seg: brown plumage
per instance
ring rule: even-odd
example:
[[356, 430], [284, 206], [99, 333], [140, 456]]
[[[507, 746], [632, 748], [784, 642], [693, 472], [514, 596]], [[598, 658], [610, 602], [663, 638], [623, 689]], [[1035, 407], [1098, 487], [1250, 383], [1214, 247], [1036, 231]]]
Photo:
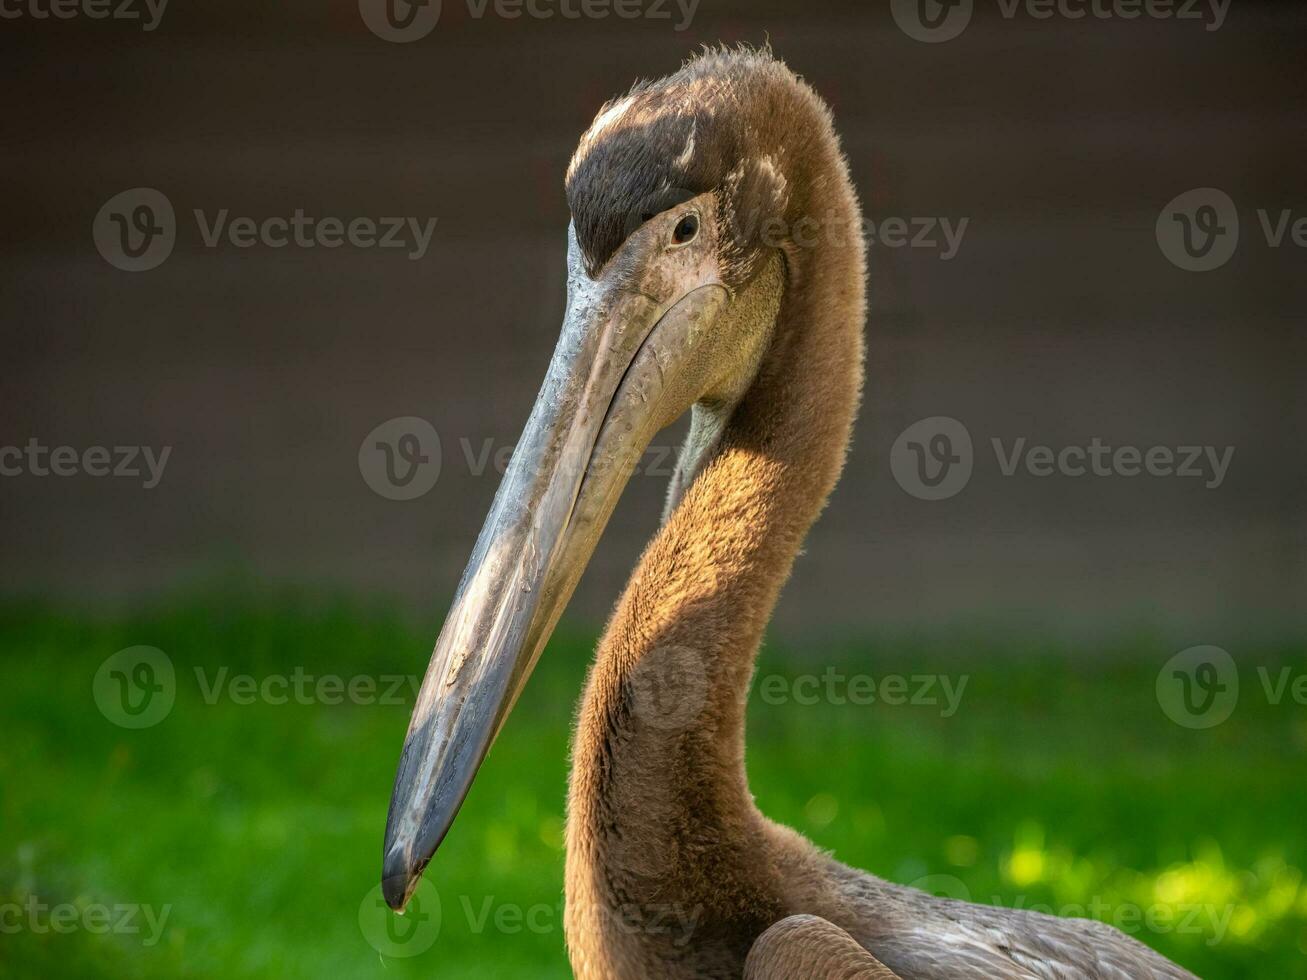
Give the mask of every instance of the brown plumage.
[[[584, 137], [569, 174], [569, 196], [583, 248], [597, 269], [620, 241], [614, 227], [664, 184], [717, 192], [735, 237], [723, 245], [742, 291], [781, 291], [771, 341], [752, 382], [709, 451], [690, 443], [673, 485], [687, 487], [640, 561], [602, 639], [581, 705], [574, 745], [567, 832], [567, 939], [577, 980], [736, 977], [779, 978], [893, 977], [868, 952], [850, 951], [850, 935], [908, 979], [977, 977], [1187, 977], [1129, 938], [1098, 925], [946, 902], [843, 868], [793, 831], [768, 821], [755, 807], [744, 771], [744, 702], [762, 632], [806, 533], [824, 505], [844, 462], [862, 379], [865, 268], [857, 202], [827, 109], [811, 89], [765, 52], [710, 53], [600, 112], [597, 135]], [[784, 261], [755, 272], [765, 262], [764, 225], [772, 230]], [[680, 169], [667, 163], [681, 154], [693, 129], [696, 150]], [[695, 921], [689, 942], [666, 924]], [[690, 702], [657, 703], [658, 690]]]
[[753, 943], [744, 968], [744, 980], [811, 980], [816, 977], [825, 980], [897, 980], [896, 975], [877, 961], [846, 932], [827, 920], [809, 915], [792, 915], [773, 925]]
[[567, 820], [566, 937], [578, 980], [750, 978], [792, 980], [1154, 980], [1192, 976], [1104, 924], [942, 900], [841, 865], [796, 833], [763, 817], [749, 792], [744, 765], [745, 703], [759, 641], [793, 561], [842, 470], [862, 384], [865, 259], [858, 205], [827, 107], [770, 52], [713, 50], [605, 107], [582, 140], [566, 178], [572, 215], [568, 312], [554, 361], [436, 647], [404, 746], [386, 835], [383, 886], [388, 902], [400, 909], [447, 830], [485, 753], [541, 651], [637, 458], [653, 432], [692, 407], [690, 432], [673, 478], [663, 525], [648, 546], [614, 611], [586, 684], [575, 731]]

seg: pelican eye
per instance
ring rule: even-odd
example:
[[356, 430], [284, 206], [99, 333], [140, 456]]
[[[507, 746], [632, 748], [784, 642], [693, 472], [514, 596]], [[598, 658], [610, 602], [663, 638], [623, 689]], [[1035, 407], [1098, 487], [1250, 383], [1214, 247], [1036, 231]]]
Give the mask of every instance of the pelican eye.
[[682, 217], [676, 226], [673, 233], [673, 242], [678, 245], [684, 245], [694, 240], [698, 233], [700, 225], [698, 214], [690, 213]]

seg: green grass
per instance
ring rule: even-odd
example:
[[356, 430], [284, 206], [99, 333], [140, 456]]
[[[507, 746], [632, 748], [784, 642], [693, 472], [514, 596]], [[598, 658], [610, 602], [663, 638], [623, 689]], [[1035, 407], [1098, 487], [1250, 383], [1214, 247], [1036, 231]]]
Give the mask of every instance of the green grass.
[[[0, 976], [116, 978], [567, 977], [561, 918], [566, 753], [572, 712], [594, 637], [561, 630], [488, 761], [457, 823], [427, 874], [440, 897], [440, 933], [428, 950], [412, 958], [383, 957], [364, 940], [359, 908], [375, 896], [386, 807], [410, 703], [358, 705], [206, 703], [195, 669], [211, 684], [220, 668], [261, 679], [294, 671], [348, 678], [421, 672], [436, 626], [342, 603], [216, 595], [115, 619], [27, 605], [0, 607]], [[750, 710], [750, 775], [760, 806], [856, 866], [982, 900], [1114, 917], [1138, 937], [1206, 978], [1307, 977], [1307, 706], [1269, 703], [1256, 679], [1255, 664], [1307, 672], [1302, 648], [1240, 650], [1244, 693], [1231, 719], [1208, 731], [1193, 731], [1169, 722], [1154, 697], [1157, 670], [1174, 651], [1145, 636], [1109, 650], [979, 641], [974, 635], [944, 641], [885, 637], [801, 651], [768, 647], [759, 678], [780, 676], [767, 699], [756, 682]], [[176, 667], [177, 698], [170, 715], [151, 729], [127, 730], [107, 721], [91, 695], [97, 667], [116, 650], [142, 643], [165, 651]], [[832, 664], [846, 674], [969, 676], [957, 712], [947, 719], [938, 705], [778, 704], [775, 689]], [[93, 909], [123, 904], [168, 914], [157, 937], [138, 914], [140, 932], [104, 931]], [[33, 902], [67, 907], [74, 924], [56, 932]]]

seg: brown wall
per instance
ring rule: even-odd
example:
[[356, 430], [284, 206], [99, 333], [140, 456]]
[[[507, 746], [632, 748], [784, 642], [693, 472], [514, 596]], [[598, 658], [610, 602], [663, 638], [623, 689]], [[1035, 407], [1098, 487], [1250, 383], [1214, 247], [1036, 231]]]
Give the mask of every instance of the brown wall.
[[[1, 444], [173, 446], [162, 481], [25, 475], [0, 477], [0, 592], [134, 598], [233, 567], [273, 581], [329, 583], [444, 604], [498, 481], [468, 472], [463, 446], [510, 445], [521, 427], [552, 347], [561, 311], [566, 208], [560, 181], [574, 142], [602, 101], [638, 77], [666, 73], [702, 42], [765, 39], [832, 102], [868, 216], [969, 219], [958, 253], [947, 261], [931, 248], [873, 246], [867, 399], [845, 480], [812, 539], [778, 615], [789, 630], [986, 617], [1109, 628], [1150, 620], [1202, 641], [1300, 618], [1306, 589], [1306, 247], [1267, 247], [1256, 209], [1307, 216], [1306, 14], [1299, 6], [1233, 3], [1219, 31], [1182, 21], [1003, 18], [984, 0], [960, 37], [931, 45], [906, 36], [883, 4], [703, 1], [687, 31], [659, 21], [470, 18], [465, 0], [445, 0], [439, 26], [416, 43], [390, 44], [368, 32], [355, 5], [233, 3], [168, 7], [155, 31], [116, 21], [6, 21], [2, 37], [4, 233], [0, 233]], [[312, 215], [438, 217], [429, 252], [414, 262], [398, 250], [204, 247], [191, 209], [254, 216], [290, 215], [297, 207]], [[1002, 476], [989, 440], [1035, 443], [1235, 447], [1228, 474], [1217, 489], [1195, 479]], [[373, 493], [359, 474], [359, 442], [386, 418], [426, 417], [443, 439], [442, 477], [422, 499], [398, 503]], [[163, 190], [179, 216], [176, 249], [156, 270], [129, 274], [97, 254], [91, 224], [109, 197], [139, 185]], [[1221, 269], [1189, 273], [1168, 262], [1154, 236], [1160, 210], [1183, 190], [1210, 186], [1226, 191], [1239, 209], [1240, 247]], [[948, 501], [914, 499], [891, 476], [891, 446], [910, 422], [945, 415], [964, 423], [977, 446], [972, 481]], [[656, 518], [665, 480], [636, 478], [574, 604], [581, 616], [601, 617]]]

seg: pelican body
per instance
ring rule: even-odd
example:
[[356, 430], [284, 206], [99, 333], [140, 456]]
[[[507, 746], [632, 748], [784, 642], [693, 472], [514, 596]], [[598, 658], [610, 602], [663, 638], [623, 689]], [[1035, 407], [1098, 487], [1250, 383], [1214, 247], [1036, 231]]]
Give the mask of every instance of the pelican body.
[[545, 646], [637, 461], [656, 432], [689, 411], [691, 424], [671, 482], [663, 523], [639, 561], [600, 643], [577, 714], [568, 802], [565, 923], [569, 957], [578, 980], [733, 978], [960, 980], [1152, 980], [1192, 976], [1102, 923], [943, 900], [848, 867], [758, 811], [747, 784], [744, 762], [745, 704], [757, 649], [782, 585], [842, 469], [862, 384], [865, 260], [858, 203], [828, 109], [815, 93], [767, 51], [718, 49], [604, 107], [582, 139], [566, 176], [570, 209], [567, 311], [553, 360], [436, 644], [403, 747], [384, 839], [383, 892], [393, 908], [402, 909], [451, 824], [485, 755]]

